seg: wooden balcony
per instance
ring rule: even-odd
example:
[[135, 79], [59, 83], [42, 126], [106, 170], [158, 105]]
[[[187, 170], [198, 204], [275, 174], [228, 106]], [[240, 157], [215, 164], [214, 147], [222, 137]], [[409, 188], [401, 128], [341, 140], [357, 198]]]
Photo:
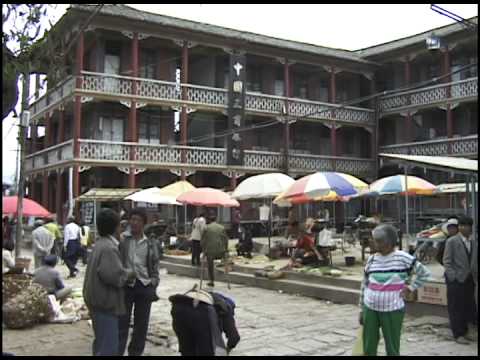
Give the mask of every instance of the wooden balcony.
[[[397, 154], [418, 155], [446, 156], [469, 157], [473, 157], [477, 158], [478, 154], [478, 135], [469, 135], [471, 136], [457, 137], [450, 139], [443, 139], [419, 142], [384, 146], [380, 147], [380, 152]], [[451, 148], [451, 152], [449, 152], [449, 147]]]
[[[223, 112], [227, 110], [228, 104], [228, 90], [221, 88], [216, 88], [187, 84], [179, 85], [173, 82], [89, 72], [82, 72], [80, 89], [76, 87], [75, 77], [70, 77], [49, 92], [30, 107], [32, 120], [36, 120], [66, 99], [74, 95], [81, 95], [85, 97], [94, 97], [117, 101], [127, 101], [134, 100], [140, 103], [159, 105], [177, 106], [184, 104], [192, 108]], [[334, 119], [340, 123], [362, 126], [374, 126], [374, 111], [369, 109], [318, 102], [294, 98], [288, 98], [257, 93], [246, 92], [246, 113], [264, 116], [281, 116], [287, 99], [288, 101], [288, 114], [294, 116], [300, 116], [310, 120], [330, 121]], [[187, 100], [181, 100], [182, 89], [186, 89]]]
[[460, 81], [437, 85], [391, 95], [384, 96], [380, 100], [380, 109], [381, 115], [383, 115], [421, 108], [429, 107], [440, 104], [470, 101], [476, 101], [478, 94], [478, 77]]
[[[131, 167], [153, 169], [190, 169], [208, 171], [223, 171], [232, 170], [232, 168], [226, 165], [226, 148], [214, 148], [183, 146], [155, 145], [124, 142], [114, 142], [80, 139], [79, 143], [80, 153], [78, 158], [74, 160], [73, 151], [73, 140], [48, 148], [26, 157], [26, 173], [33, 173], [52, 168], [70, 166], [75, 162], [80, 165], [122, 167]], [[305, 174], [317, 171], [331, 171], [335, 168], [340, 171], [363, 177], [371, 177], [374, 167], [374, 161], [370, 159], [309, 155], [289, 154], [289, 169], [292, 173]], [[284, 170], [284, 154], [276, 152], [245, 150], [244, 166], [233, 169], [241, 172], [256, 173]], [[182, 164], [182, 150], [186, 156], [186, 162]], [[130, 160], [133, 153], [135, 160]]]

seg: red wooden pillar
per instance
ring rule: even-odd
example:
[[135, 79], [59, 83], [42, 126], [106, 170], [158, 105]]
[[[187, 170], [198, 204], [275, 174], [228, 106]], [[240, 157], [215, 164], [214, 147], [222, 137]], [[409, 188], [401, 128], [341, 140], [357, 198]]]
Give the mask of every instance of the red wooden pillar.
[[61, 142], [65, 141], [65, 112], [63, 106], [62, 106], [59, 112], [59, 127], [57, 137], [57, 142], [59, 143], [63, 143]]
[[231, 178], [230, 179], [230, 183], [231, 191], [234, 191], [237, 186], [237, 174], [235, 173], [233, 173]]
[[[447, 138], [453, 138], [453, 113], [450, 102], [448, 103], [446, 109], [446, 120], [447, 122], [446, 126], [447, 130]], [[446, 75], [450, 73], [450, 53], [448, 47], [443, 51], [443, 74]], [[449, 85], [446, 90], [446, 95], [447, 99], [451, 97], [451, 89]], [[443, 83], [447, 83], [451, 82], [451, 75], [444, 77]], [[448, 141], [448, 154], [452, 154], [452, 143]]]
[[[182, 53], [181, 83], [185, 85], [188, 81], [188, 41], [185, 40], [183, 44]], [[181, 112], [181, 125], [180, 123], [181, 131], [181, 143], [184, 147], [187, 145], [188, 125], [188, 117], [187, 112], [186, 105], [183, 105]], [[182, 100], [187, 100], [187, 89], [182, 87]], [[182, 163], [186, 163], [186, 154], [185, 150], [182, 150], [181, 157]], [[184, 180], [186, 179], [185, 173], [182, 169], [181, 175], [181, 179]]]
[[[412, 133], [412, 117], [409, 111], [407, 112], [405, 128], [406, 129], [405, 134], [405, 142], [408, 143], [412, 142], [413, 138]], [[410, 85], [411, 81], [411, 68], [410, 57], [407, 55], [405, 58], [405, 84], [406, 86]]]
[[[330, 103], [335, 103], [336, 101], [336, 84], [335, 67], [333, 66], [331, 67], [330, 82]], [[330, 128], [331, 136], [331, 152], [332, 156], [337, 156], [337, 150], [336, 129], [336, 125], [334, 120]], [[333, 118], [335, 119], [335, 112], [333, 109]], [[334, 167], [335, 169], [335, 165], [334, 163]]]
[[[137, 118], [136, 101], [132, 100], [131, 102], [129, 118], [130, 122], [130, 141], [134, 143], [138, 143]], [[131, 53], [132, 61], [132, 77], [138, 77], [138, 59], [139, 53], [138, 38], [138, 34], [136, 31], [133, 35], [132, 44], [132, 55]], [[136, 186], [135, 169], [131, 166], [129, 174], [129, 181], [128, 179], [129, 188], [135, 188]], [[132, 85], [132, 89], [133, 95], [137, 95], [137, 83], [135, 80]], [[134, 147], [131, 148], [130, 157], [131, 161], [135, 161], [135, 151]]]
[[44, 175], [43, 174], [42, 189], [42, 204], [45, 208], [49, 209], [48, 186], [48, 173]]
[[45, 115], [45, 129], [44, 144], [44, 148], [51, 146], [51, 136], [52, 130], [50, 113], [47, 111]]
[[62, 179], [62, 172], [58, 170], [57, 174], [56, 185], [57, 183], [56, 189], [57, 187], [56, 198], [55, 211], [57, 215], [57, 223], [60, 223], [61, 219], [63, 219], [63, 205], [62, 207], [64, 196], [64, 191]]
[[[80, 155], [80, 147], [79, 140], [81, 136], [81, 96], [76, 94], [74, 102], [74, 124], [73, 131], [74, 153], [74, 158], [78, 159]], [[82, 88], [82, 84], [81, 71], [83, 70], [84, 46], [84, 35], [82, 30], [79, 35], [77, 46], [76, 57], [76, 70], [77, 80], [76, 84], [77, 88]], [[75, 198], [80, 195], [80, 181], [79, 166], [74, 164], [73, 171], [73, 197]], [[77, 208], [76, 213], [78, 216], [79, 212], [79, 208]]]
[[290, 137], [290, 127], [288, 119], [289, 107], [288, 99], [292, 96], [291, 77], [289, 64], [289, 60], [285, 57], [284, 69], [284, 94], [286, 98], [285, 105], [285, 112], [286, 114], [284, 128], [285, 153], [285, 169], [288, 174], [289, 167], [289, 159]]

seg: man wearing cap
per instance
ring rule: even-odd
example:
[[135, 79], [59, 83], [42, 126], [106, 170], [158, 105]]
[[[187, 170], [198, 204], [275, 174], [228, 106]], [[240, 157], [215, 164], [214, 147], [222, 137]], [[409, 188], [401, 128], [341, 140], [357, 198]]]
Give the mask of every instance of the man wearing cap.
[[45, 256], [49, 255], [54, 244], [54, 236], [43, 226], [44, 222], [41, 220], [36, 220], [34, 224], [34, 230], [32, 233], [33, 250], [34, 260], [34, 268], [37, 269], [43, 265], [43, 260]]
[[468, 324], [471, 320], [476, 325], [477, 318], [474, 300], [474, 282], [473, 273], [477, 271], [473, 269], [477, 255], [474, 251], [477, 246], [472, 246], [473, 241], [472, 236], [472, 226], [473, 222], [472, 218], [466, 216], [462, 216], [458, 219], [459, 229], [459, 233], [449, 239], [446, 243], [443, 259], [447, 289], [447, 300], [450, 325], [455, 341], [460, 344], [469, 344], [469, 341], [475, 341], [474, 337], [468, 333]]
[[443, 265], [443, 257], [445, 249], [446, 242], [452, 237], [458, 234], [458, 217], [456, 216], [452, 216], [447, 219], [447, 222], [443, 225], [441, 229], [443, 233], [444, 233], [446, 237], [445, 240], [441, 241], [439, 244], [436, 256], [436, 260], [442, 265]]

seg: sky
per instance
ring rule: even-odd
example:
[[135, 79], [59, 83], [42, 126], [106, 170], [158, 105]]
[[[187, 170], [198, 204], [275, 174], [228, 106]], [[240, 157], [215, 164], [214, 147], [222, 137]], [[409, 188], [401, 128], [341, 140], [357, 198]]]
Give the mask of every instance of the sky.
[[[222, 26], [234, 29], [267, 35], [279, 38], [346, 50], [356, 50], [424, 32], [434, 28], [452, 24], [453, 20], [430, 9], [430, 4], [269, 4], [163, 4], [159, 5], [147, 4], [126, 4], [140, 10]], [[11, 116], [2, 122], [3, 154], [2, 172], [4, 181], [12, 182], [16, 170], [16, 154], [18, 129]], [[441, 7], [464, 18], [478, 16], [478, 4], [440, 4]], [[50, 19], [54, 24], [64, 14], [68, 5], [58, 3], [56, 8], [50, 12]], [[21, 110], [17, 105], [17, 111]]]

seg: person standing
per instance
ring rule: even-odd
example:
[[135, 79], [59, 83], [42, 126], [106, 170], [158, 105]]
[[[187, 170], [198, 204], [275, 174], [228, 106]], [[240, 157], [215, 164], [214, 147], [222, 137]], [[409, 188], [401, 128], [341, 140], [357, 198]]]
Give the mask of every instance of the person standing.
[[113, 236], [119, 229], [120, 218], [116, 212], [110, 209], [102, 209], [97, 216], [96, 220], [98, 235], [90, 260], [87, 265], [83, 288], [83, 296], [92, 320], [94, 335], [92, 350], [94, 356], [114, 356], [118, 355], [119, 337], [119, 324], [120, 316], [125, 314], [124, 293], [124, 286], [128, 280], [135, 278], [135, 272], [124, 268], [121, 261], [118, 247], [120, 242]]
[[59, 228], [58, 223], [52, 218], [46, 218], [45, 221], [44, 227], [51, 232], [54, 237], [54, 246], [52, 249], [51, 253], [56, 255], [59, 257], [63, 256], [62, 255], [63, 243], [62, 239], [62, 235]]
[[130, 227], [130, 232], [125, 232], [122, 237], [122, 241], [119, 248], [123, 265], [130, 270], [135, 271], [136, 277], [127, 283], [124, 299], [126, 307], [126, 313], [120, 318], [119, 345], [119, 355], [123, 357], [127, 344], [130, 320], [133, 308], [134, 308], [133, 333], [128, 348], [128, 355], [131, 356], [141, 355], [144, 350], [149, 322], [150, 312], [152, 302], [158, 300], [156, 292], [159, 282], [159, 258], [157, 245], [155, 240], [147, 238], [144, 232], [144, 226], [147, 221], [147, 217], [146, 212], [142, 209], [136, 208], [131, 211], [129, 217]]
[[83, 220], [80, 224], [80, 244], [81, 248], [80, 252], [82, 260], [82, 262], [85, 266], [87, 264], [88, 254], [88, 246], [90, 242], [90, 227], [86, 225], [84, 221]]
[[477, 270], [472, 267], [477, 262], [478, 254], [473, 254], [473, 249], [476, 245], [472, 246], [472, 228], [473, 222], [472, 218], [466, 216], [462, 216], [458, 219], [459, 229], [459, 233], [451, 238], [446, 242], [443, 260], [447, 290], [447, 302], [450, 324], [455, 342], [462, 344], [469, 344], [470, 341], [474, 341], [474, 337], [468, 333], [468, 324], [471, 320], [476, 326], [477, 322], [477, 316], [474, 301], [475, 297], [474, 292], [475, 286], [473, 272], [478, 276]]
[[211, 213], [208, 217], [209, 222], [204, 231], [200, 242], [201, 244], [202, 251], [207, 260], [210, 282], [206, 285], [214, 287], [214, 260], [223, 258], [223, 257], [228, 250], [228, 238], [224, 226], [216, 222], [216, 213]]
[[34, 258], [34, 268], [37, 269], [43, 265], [43, 261], [45, 256], [49, 255], [54, 245], [54, 236], [43, 226], [44, 222], [41, 220], [36, 220], [34, 224], [34, 229], [32, 233], [33, 252]]
[[64, 248], [66, 249], [64, 259], [65, 263], [68, 268], [70, 273], [68, 277], [75, 277], [79, 271], [76, 267], [77, 262], [78, 258], [81, 254], [80, 236], [81, 238], [80, 228], [77, 224], [74, 217], [69, 217], [68, 222], [64, 230]]
[[206, 221], [203, 212], [200, 212], [198, 216], [193, 220], [192, 227], [192, 231], [190, 239], [192, 243], [192, 256], [191, 260], [192, 266], [200, 266], [200, 258], [201, 250], [200, 241], [203, 233], [206, 227]]
[[[370, 256], [367, 261], [364, 278], [361, 286], [360, 305], [362, 309], [359, 315], [359, 323], [364, 326], [363, 339], [364, 355], [376, 356], [379, 340], [379, 331], [381, 327], [385, 344], [387, 356], [399, 356], [401, 331], [405, 312], [405, 306], [404, 299], [412, 292], [422, 286], [431, 274], [427, 268], [408, 253], [395, 249], [398, 239], [397, 229], [391, 225], [385, 224], [379, 224], [372, 232], [376, 253]], [[409, 278], [413, 270], [417, 278], [412, 282]]]

